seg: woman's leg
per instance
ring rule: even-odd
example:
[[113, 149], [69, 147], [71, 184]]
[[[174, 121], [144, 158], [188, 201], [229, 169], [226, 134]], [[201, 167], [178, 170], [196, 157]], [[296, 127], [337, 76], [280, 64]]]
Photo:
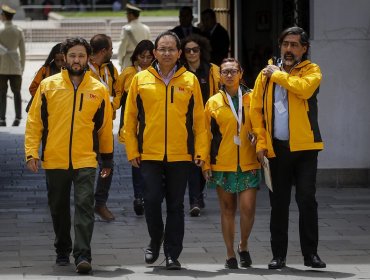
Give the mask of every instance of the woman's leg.
[[221, 212], [221, 220], [222, 230], [223, 236], [227, 251], [227, 258], [235, 257], [234, 245], [235, 227], [235, 216], [237, 205], [237, 200], [236, 194], [229, 193], [224, 191], [221, 187], [217, 187], [217, 191]]
[[241, 238], [239, 246], [240, 251], [248, 251], [248, 241], [254, 222], [256, 203], [256, 199], [257, 189], [251, 188], [246, 190], [239, 193], [240, 220], [240, 226]]

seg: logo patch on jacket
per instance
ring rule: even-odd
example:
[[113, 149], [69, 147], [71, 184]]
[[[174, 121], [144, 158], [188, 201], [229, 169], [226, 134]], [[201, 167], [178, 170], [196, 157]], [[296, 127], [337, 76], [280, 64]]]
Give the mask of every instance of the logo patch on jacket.
[[98, 99], [97, 95], [93, 94], [94, 93], [90, 93], [86, 95], [88, 96], [87, 97], [90, 99], [94, 100]]
[[186, 90], [182, 87], [180, 87], [177, 89], [181, 92], [184, 92]]

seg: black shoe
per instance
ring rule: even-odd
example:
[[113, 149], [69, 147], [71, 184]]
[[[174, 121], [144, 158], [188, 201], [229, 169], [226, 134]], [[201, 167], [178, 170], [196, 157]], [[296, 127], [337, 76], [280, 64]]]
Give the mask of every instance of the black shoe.
[[281, 257], [274, 257], [268, 265], [268, 268], [271, 269], [280, 269], [286, 266], [286, 259]]
[[249, 251], [240, 251], [240, 249], [238, 246], [238, 252], [240, 259], [240, 266], [246, 268], [251, 266], [252, 265], [252, 261], [250, 256]]
[[144, 214], [144, 203], [143, 198], [135, 198], [134, 202], [133, 200], [133, 205], [134, 211], [137, 216], [140, 216]]
[[12, 126], [19, 126], [20, 123], [20, 119], [17, 118], [13, 121]]
[[316, 268], [326, 268], [326, 263], [323, 262], [317, 254], [310, 254], [312, 255], [304, 256], [304, 265], [309, 267]]
[[2, 119], [0, 119], [0, 126], [6, 126], [6, 121]]
[[181, 269], [181, 265], [179, 261], [177, 260], [175, 260], [170, 257], [166, 257], [166, 269], [169, 270], [179, 270]]
[[158, 259], [161, 245], [163, 241], [163, 237], [162, 240], [160, 242], [156, 243], [152, 241], [151, 241], [148, 247], [149, 248], [146, 248], [144, 257], [147, 264], [152, 264]]
[[191, 217], [196, 217], [200, 216], [200, 206], [199, 208], [198, 204], [193, 204], [190, 206], [190, 210], [189, 212]]
[[234, 257], [230, 257], [232, 258], [227, 259], [225, 264], [225, 268], [230, 269], [238, 269], [238, 263], [236, 258]]
[[70, 264], [70, 260], [69, 255], [59, 254], [58, 253], [56, 260], [56, 264], [59, 266], [66, 266]]
[[92, 269], [91, 263], [90, 262], [87, 258], [83, 257], [80, 256], [77, 260], [76, 263], [76, 272], [80, 274], [88, 274]]

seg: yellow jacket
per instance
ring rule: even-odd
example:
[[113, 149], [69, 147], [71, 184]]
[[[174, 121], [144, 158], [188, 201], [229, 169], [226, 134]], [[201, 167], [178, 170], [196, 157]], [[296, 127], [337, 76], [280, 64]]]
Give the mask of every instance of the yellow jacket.
[[125, 138], [126, 149], [128, 161], [141, 156], [141, 160], [153, 160], [162, 161], [166, 157], [169, 162], [178, 161], [191, 161], [193, 158], [198, 159], [205, 160], [208, 150], [203, 104], [198, 80], [195, 75], [188, 71], [183, 67], [178, 68], [168, 85], [165, 84], [155, 68], [155, 62], [149, 68], [138, 73], [134, 77], [131, 84], [126, 103], [123, 131], [120, 137], [121, 143]]
[[45, 169], [68, 169], [70, 165], [75, 169], [97, 166], [97, 154], [100, 153], [103, 161], [103, 167], [111, 167], [113, 156], [112, 114], [108, 92], [103, 84], [90, 76], [90, 70], [85, 73], [83, 80], [75, 91], [67, 70], [62, 68], [62, 72], [45, 79], [41, 82], [33, 101], [28, 116], [25, 135], [25, 153], [27, 161], [32, 158], [39, 158], [38, 154], [40, 143], [42, 143], [42, 151], [41, 160]]
[[[291, 151], [312, 150], [320, 150], [324, 148], [319, 129], [317, 117], [317, 96], [322, 76], [321, 71], [318, 65], [306, 60], [299, 64], [289, 73], [281, 71], [275, 71], [268, 82], [266, 77], [260, 73], [256, 80], [254, 89], [251, 95], [251, 119], [254, 132], [258, 135], [257, 146], [257, 152], [266, 148], [268, 152], [267, 157], [276, 157], [272, 145], [273, 131], [274, 94], [275, 84], [278, 84], [287, 89], [289, 118], [289, 142]], [[264, 90], [267, 83], [268, 86], [264, 94]]]
[[246, 171], [256, 169], [260, 169], [260, 165], [257, 160], [255, 146], [252, 145], [248, 139], [248, 132], [252, 132], [252, 129], [249, 115], [250, 97], [247, 91], [242, 87], [243, 96], [242, 97], [242, 115], [242, 124], [240, 134], [241, 145], [234, 144], [234, 136], [238, 135], [238, 124], [232, 111], [225, 92], [221, 89], [218, 93], [210, 97], [205, 107], [206, 120], [209, 130], [210, 153], [203, 168], [205, 170], [236, 172], [239, 164], [242, 171]]
[[[110, 95], [113, 99], [112, 102], [112, 106], [114, 111], [119, 109], [122, 93], [118, 72], [116, 68], [110, 60], [108, 63], [104, 63], [99, 67], [97, 64], [90, 60], [89, 65], [91, 69], [91, 76], [95, 78], [100, 81], [107, 86]], [[112, 69], [113, 71], [113, 78], [112, 75]], [[108, 74], [108, 79], [107, 77]]]

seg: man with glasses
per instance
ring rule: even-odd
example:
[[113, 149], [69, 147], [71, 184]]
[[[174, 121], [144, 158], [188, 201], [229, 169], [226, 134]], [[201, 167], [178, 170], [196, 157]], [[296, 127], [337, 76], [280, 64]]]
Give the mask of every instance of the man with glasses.
[[[91, 71], [91, 75], [102, 83], [108, 90], [112, 100], [113, 116], [115, 116], [115, 111], [120, 107], [121, 89], [118, 80], [118, 72], [117, 70], [111, 61], [112, 53], [113, 55], [112, 41], [110, 37], [104, 34], [98, 34], [91, 37], [90, 43], [92, 50], [92, 55], [89, 60], [88, 64]], [[110, 175], [104, 178], [98, 177], [95, 195], [95, 213], [104, 221], [111, 221], [115, 219], [113, 214], [106, 205], [112, 180], [113, 172], [113, 167], [110, 174]], [[100, 170], [102, 169], [100, 159]]]
[[[124, 135], [128, 160], [136, 167], [140, 166], [143, 179], [143, 193], [145, 209], [145, 216], [151, 241], [145, 252], [145, 262], [150, 265], [157, 260], [162, 242], [164, 243], [164, 252], [166, 260], [166, 269], [171, 270], [177, 270], [182, 268], [178, 259], [183, 248], [184, 226], [184, 197], [190, 165], [192, 159], [198, 166], [202, 166], [209, 149], [207, 143], [207, 136], [201, 91], [197, 78], [178, 62], [181, 54], [180, 41], [175, 33], [168, 31], [159, 35], [155, 41], [154, 55], [156, 59], [150, 67], [136, 74], [132, 81], [126, 103], [124, 127], [121, 131]], [[162, 203], [164, 198], [166, 202], [167, 214], [165, 225], [162, 219]]]
[[281, 56], [277, 65], [269, 64], [261, 72], [257, 78], [251, 100], [251, 119], [254, 133], [258, 134], [257, 147], [257, 155], [260, 162], [264, 163], [264, 156], [268, 156], [270, 163], [273, 192], [269, 191], [271, 208], [270, 226], [273, 260], [268, 264], [269, 269], [279, 269], [286, 266], [286, 260], [288, 241], [289, 209], [292, 185], [296, 186], [296, 200], [299, 210], [299, 229], [301, 249], [304, 259], [304, 265], [315, 268], [323, 268], [327, 266], [317, 254], [318, 240], [318, 217], [317, 204], [315, 196], [316, 188], [317, 157], [319, 151], [323, 149], [323, 145], [318, 124], [317, 96], [322, 76], [319, 66], [308, 60], [309, 38], [306, 32], [300, 27], [292, 27], [283, 31], [279, 38], [279, 44]]

